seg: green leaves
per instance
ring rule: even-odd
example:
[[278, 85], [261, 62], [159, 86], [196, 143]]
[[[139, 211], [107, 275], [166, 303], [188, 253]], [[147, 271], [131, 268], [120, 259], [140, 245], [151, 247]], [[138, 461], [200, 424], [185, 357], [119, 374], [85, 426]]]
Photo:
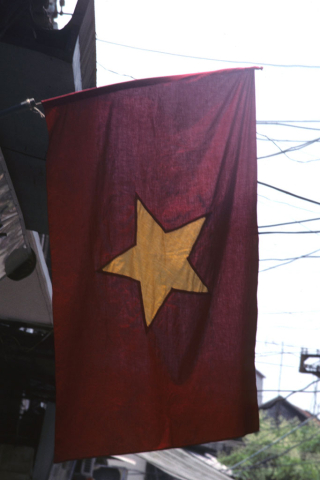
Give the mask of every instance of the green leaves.
[[219, 461], [232, 468], [234, 477], [243, 480], [288, 480], [320, 480], [320, 422], [313, 417], [306, 423], [301, 424], [296, 420], [290, 421], [280, 418], [277, 422], [273, 419], [261, 413], [260, 418], [260, 432], [248, 435], [242, 439], [242, 445], [227, 455], [223, 453], [219, 456]]

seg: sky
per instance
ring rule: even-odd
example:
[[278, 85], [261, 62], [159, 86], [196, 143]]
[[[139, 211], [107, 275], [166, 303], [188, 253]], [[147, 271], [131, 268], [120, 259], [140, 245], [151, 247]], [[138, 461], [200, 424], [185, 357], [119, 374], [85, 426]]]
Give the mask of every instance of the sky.
[[[320, 171], [320, 147], [317, 141], [298, 150], [266, 158], [262, 158], [320, 137], [320, 62], [319, 57], [320, 31], [319, 26], [320, 2], [311, 0], [299, 1], [287, 0], [263, 2], [259, 0], [230, 1], [202, 0], [195, 1], [165, 0], [158, 2], [143, 0], [95, 0], [97, 48], [97, 85], [101, 86], [141, 78], [209, 71], [253, 65], [263, 66], [263, 70], [255, 71], [257, 128], [258, 180], [320, 203], [319, 175]], [[263, 402], [276, 397], [280, 387], [282, 397], [302, 388], [317, 379], [313, 375], [299, 373], [300, 352], [303, 347], [314, 353], [320, 348], [320, 295], [320, 220], [277, 227], [260, 228], [260, 232], [283, 231], [304, 232], [319, 231], [319, 233], [281, 234], [259, 234], [260, 269], [258, 291], [258, 322], [256, 352], [256, 368], [265, 376]], [[259, 184], [258, 191], [258, 225], [262, 227], [275, 224], [320, 218], [320, 205], [300, 200]], [[313, 384], [305, 392], [292, 394], [289, 400], [301, 408], [317, 413], [320, 409], [320, 392], [316, 398]], [[75, 0], [66, 0], [65, 12], [71, 12]], [[266, 120], [281, 122], [281, 124], [265, 124]], [[292, 260], [316, 252], [309, 256]]]

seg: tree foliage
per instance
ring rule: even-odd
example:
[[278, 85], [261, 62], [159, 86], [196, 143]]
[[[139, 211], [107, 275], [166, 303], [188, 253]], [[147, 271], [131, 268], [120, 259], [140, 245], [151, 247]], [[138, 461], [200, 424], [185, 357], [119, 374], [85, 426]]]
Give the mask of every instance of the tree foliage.
[[277, 422], [264, 414], [260, 414], [260, 431], [246, 436], [243, 440], [242, 445], [235, 449], [229, 454], [221, 453], [218, 460], [227, 466], [232, 467], [270, 444], [298, 426], [298, 428], [277, 443], [232, 469], [233, 477], [243, 480], [320, 480], [320, 424], [317, 420], [313, 419], [300, 427], [298, 420], [290, 421], [280, 418]]

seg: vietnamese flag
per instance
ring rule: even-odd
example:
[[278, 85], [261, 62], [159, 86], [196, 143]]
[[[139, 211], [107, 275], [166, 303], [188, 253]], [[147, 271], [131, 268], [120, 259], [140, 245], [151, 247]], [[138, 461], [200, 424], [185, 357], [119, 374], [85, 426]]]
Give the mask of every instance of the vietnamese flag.
[[178, 447], [242, 436], [258, 429], [254, 360], [257, 309], [256, 300], [258, 261], [258, 241], [256, 217], [257, 180], [254, 69], [233, 69], [218, 72], [140, 80], [81, 92], [43, 102], [50, 138], [47, 162], [48, 200], [53, 283], [53, 305], [56, 357], [57, 412], [55, 461]]

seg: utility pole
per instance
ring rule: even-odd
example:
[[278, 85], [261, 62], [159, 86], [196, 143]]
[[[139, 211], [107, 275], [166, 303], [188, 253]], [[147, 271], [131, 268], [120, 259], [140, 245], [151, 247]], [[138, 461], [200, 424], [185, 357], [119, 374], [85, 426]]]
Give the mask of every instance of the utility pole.
[[[279, 373], [278, 390], [278, 397], [280, 396], [281, 386], [281, 380], [283, 363], [284, 345], [282, 341], [281, 346], [281, 352], [280, 369]], [[276, 424], [279, 429], [280, 421], [280, 403], [278, 400], [277, 404], [276, 415]]]
[[[314, 375], [320, 379], [320, 349], [315, 352], [317, 353], [309, 353], [307, 349], [302, 349], [300, 356], [300, 365], [299, 372], [304, 373], [310, 373]], [[313, 414], [315, 415], [317, 411], [317, 388], [319, 384], [315, 383], [314, 390], [314, 395]], [[319, 361], [314, 364], [310, 364], [306, 363], [309, 358], [319, 359]]]
[[317, 390], [318, 386], [317, 383], [315, 383], [314, 388], [314, 400], [313, 411], [313, 415], [316, 415], [317, 411]]
[[[316, 353], [309, 353], [307, 349], [303, 349], [301, 350], [300, 359], [300, 365], [299, 372], [304, 373], [310, 373], [320, 378], [320, 354], [320, 350], [317, 350]], [[306, 361], [310, 358], [312, 358], [319, 359], [318, 365], [311, 365], [306, 363]]]
[[282, 341], [281, 348], [281, 352], [280, 369], [279, 373], [278, 390], [278, 396], [280, 396], [281, 386], [282, 366], [283, 368], [283, 355], [284, 351], [283, 349], [284, 345]]

